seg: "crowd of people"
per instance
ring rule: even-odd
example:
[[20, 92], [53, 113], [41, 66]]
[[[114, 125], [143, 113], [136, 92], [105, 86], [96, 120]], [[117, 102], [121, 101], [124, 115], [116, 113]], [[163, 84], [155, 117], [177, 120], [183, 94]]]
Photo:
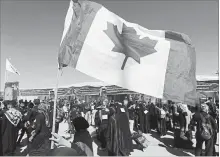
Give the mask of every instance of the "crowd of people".
[[[26, 139], [27, 149], [21, 155], [38, 156], [93, 156], [93, 138], [87, 128], [94, 127], [97, 135], [96, 138], [100, 143], [99, 150], [108, 152], [108, 156], [129, 156], [133, 150], [132, 142], [135, 133], [141, 134], [149, 134], [153, 131], [158, 133], [159, 136], [165, 136], [169, 130], [174, 133], [174, 146], [180, 148], [191, 149], [195, 149], [195, 155], [200, 156], [204, 155], [209, 156], [216, 156], [215, 145], [217, 141], [217, 137], [219, 121], [218, 114], [218, 102], [213, 102], [210, 97], [205, 103], [198, 104], [194, 107], [181, 103], [175, 103], [171, 101], [152, 103], [149, 99], [149, 102], [136, 100], [130, 96], [124, 98], [123, 102], [108, 101], [108, 98], [101, 101], [95, 101], [88, 103], [76, 100], [69, 101], [65, 99], [58, 99], [57, 103], [55, 121], [55, 132], [52, 134], [53, 114], [54, 101], [35, 99], [33, 102], [20, 100], [18, 102], [14, 101], [5, 101], [1, 104], [0, 111], [0, 156], [11, 156], [16, 155], [16, 147], [19, 146], [26, 135]], [[62, 121], [68, 123], [68, 133], [74, 135], [73, 141], [70, 142], [59, 134], [59, 126]], [[50, 151], [51, 141], [55, 142], [55, 148]], [[196, 138], [196, 147], [193, 148], [192, 138]], [[205, 143], [205, 151], [203, 155], [202, 144]], [[192, 135], [195, 131], [195, 137]]]

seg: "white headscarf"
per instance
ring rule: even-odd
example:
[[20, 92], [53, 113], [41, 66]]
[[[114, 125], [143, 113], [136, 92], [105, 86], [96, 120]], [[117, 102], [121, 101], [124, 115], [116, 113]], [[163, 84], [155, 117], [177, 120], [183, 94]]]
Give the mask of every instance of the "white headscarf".
[[209, 109], [208, 105], [204, 103], [202, 104], [201, 105], [201, 111], [208, 113]]
[[185, 111], [188, 111], [189, 110], [187, 104], [182, 104], [183, 107]]

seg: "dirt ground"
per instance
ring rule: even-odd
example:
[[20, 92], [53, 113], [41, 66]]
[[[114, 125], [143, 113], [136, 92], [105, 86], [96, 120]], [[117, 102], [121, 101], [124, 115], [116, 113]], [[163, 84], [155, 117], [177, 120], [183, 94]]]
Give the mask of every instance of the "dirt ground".
[[[172, 132], [168, 132], [166, 136], [164, 136], [161, 138], [158, 136], [156, 132], [152, 132], [152, 134], [145, 134], [145, 136], [149, 142], [149, 144], [148, 148], [143, 151], [138, 149], [138, 148], [135, 142], [133, 140], [134, 152], [132, 152], [130, 156], [194, 156], [194, 151], [193, 149], [189, 150], [180, 149], [176, 148], [173, 147], [173, 141], [174, 141]], [[97, 156], [106, 156], [108, 155], [107, 152], [98, 150], [98, 147], [100, 143], [96, 140], [95, 135], [95, 128], [93, 127], [91, 127], [88, 129], [90, 133], [94, 138], [93, 147], [94, 155]], [[72, 141], [72, 136], [66, 132], [68, 128], [68, 124], [63, 122], [61, 124], [60, 122], [59, 133], [59, 134], [65, 137], [71, 141]], [[18, 152], [18, 154], [26, 149], [25, 140], [25, 138], [22, 142], [23, 145], [17, 148], [16, 155]], [[216, 147], [216, 151], [219, 152], [219, 137], [218, 135], [217, 145], [214, 147]], [[196, 143], [194, 139], [193, 141], [195, 146]]]

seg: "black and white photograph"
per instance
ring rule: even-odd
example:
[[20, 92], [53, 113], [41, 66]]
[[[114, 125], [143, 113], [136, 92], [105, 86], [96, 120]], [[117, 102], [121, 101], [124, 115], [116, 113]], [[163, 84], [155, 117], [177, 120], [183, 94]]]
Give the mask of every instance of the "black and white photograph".
[[0, 99], [0, 156], [144, 156], [219, 156], [219, 0], [214, 0], [0, 0], [0, 58], [1, 62]]

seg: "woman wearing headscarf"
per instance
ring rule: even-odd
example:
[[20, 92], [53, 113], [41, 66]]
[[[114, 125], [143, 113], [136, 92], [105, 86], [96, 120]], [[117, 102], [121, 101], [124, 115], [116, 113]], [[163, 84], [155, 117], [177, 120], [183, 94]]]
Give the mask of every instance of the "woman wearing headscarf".
[[166, 125], [166, 118], [165, 120], [166, 116], [166, 112], [164, 107], [162, 103], [160, 103], [162, 102], [158, 103], [157, 112], [157, 130], [160, 136], [165, 136], [167, 132]]
[[[197, 112], [194, 114], [190, 124], [192, 129], [193, 126], [196, 126], [196, 141], [195, 156], [204, 156], [202, 153], [203, 151], [202, 146], [203, 148], [203, 143], [205, 143], [205, 156], [213, 156], [213, 151], [214, 147], [213, 142], [214, 134], [217, 130], [217, 126], [215, 121], [212, 116], [211, 117], [208, 113], [208, 105], [204, 103], [202, 105], [201, 103], [201, 108], [197, 107]], [[205, 125], [203, 124], [206, 124], [205, 130], [206, 128], [207, 130], [211, 136], [209, 139], [204, 139], [204, 137], [202, 135], [203, 129], [201, 128]]]
[[96, 118], [95, 116], [96, 122], [96, 126], [98, 129], [97, 128], [98, 136], [98, 140], [100, 141], [101, 145], [101, 147], [99, 147], [99, 150], [102, 151], [106, 149], [107, 143], [106, 138], [106, 134], [108, 126], [108, 121], [109, 109], [107, 107], [108, 100], [106, 98], [103, 102], [102, 106], [100, 106], [100, 110], [96, 113]]
[[192, 114], [187, 105], [188, 104], [183, 104], [184, 109], [185, 107], [185, 112], [188, 114], [185, 115], [186, 123], [184, 132], [188, 132], [189, 130], [189, 125], [192, 118]]
[[33, 130], [29, 139], [29, 155], [32, 156], [42, 156], [46, 155], [46, 153], [50, 148], [50, 143], [49, 139], [51, 135], [49, 128], [50, 126], [49, 120], [48, 107], [45, 103], [41, 103], [38, 107], [38, 113], [35, 118], [34, 122], [32, 126]]
[[130, 155], [131, 152], [133, 152], [132, 141], [130, 128], [129, 123], [129, 115], [127, 107], [128, 100], [126, 98], [124, 101], [124, 104], [118, 103], [116, 105], [116, 116], [118, 128], [119, 133], [120, 131], [119, 144], [119, 149], [122, 156], [126, 156]]
[[106, 138], [107, 140], [107, 144], [108, 156], [119, 156], [121, 155], [119, 151], [119, 142], [118, 140], [120, 136], [117, 125], [116, 112], [115, 108], [112, 105], [109, 109], [109, 111], [108, 126]]
[[180, 132], [180, 137], [185, 140], [187, 140], [187, 137], [185, 136], [186, 124], [186, 116], [188, 116], [187, 114], [187, 110], [186, 106], [182, 103], [178, 103], [177, 106], [178, 104], [177, 110], [179, 114], [179, 118]]
[[146, 108], [142, 102], [140, 102], [139, 105], [139, 109], [137, 114], [139, 126], [138, 130], [139, 130], [143, 133], [150, 133], [150, 127], [149, 114], [147, 110], [146, 109]]
[[18, 137], [18, 132], [21, 127], [21, 124], [22, 116], [21, 112], [15, 109], [16, 102], [10, 101], [12, 102], [8, 102], [7, 107], [8, 110], [5, 111], [2, 117], [2, 125], [1, 130], [2, 138], [2, 142], [3, 156], [13, 156], [16, 149], [16, 141]]
[[157, 128], [157, 116], [156, 112], [157, 112], [155, 104], [151, 103], [150, 103], [149, 107], [149, 111], [150, 117], [149, 115], [150, 119], [150, 128], [154, 130]]
[[91, 136], [87, 129], [89, 128], [89, 124], [84, 117], [79, 117], [75, 118], [72, 122], [73, 127], [74, 126], [76, 133], [75, 131], [73, 143], [77, 143], [77, 144], [83, 151], [84, 152], [85, 152], [87, 156], [93, 156], [93, 148], [92, 143], [93, 141]]
[[134, 116], [135, 114], [134, 119], [134, 131], [138, 132], [136, 131], [138, 131], [140, 127], [139, 126], [139, 121], [140, 117], [139, 119], [139, 113], [140, 107], [138, 103], [136, 101], [137, 104], [135, 105]]
[[172, 116], [173, 118], [172, 111], [172, 104], [171, 103], [173, 102], [169, 101], [168, 102], [167, 107], [166, 122], [167, 130], [172, 131], [173, 131], [173, 125]]

